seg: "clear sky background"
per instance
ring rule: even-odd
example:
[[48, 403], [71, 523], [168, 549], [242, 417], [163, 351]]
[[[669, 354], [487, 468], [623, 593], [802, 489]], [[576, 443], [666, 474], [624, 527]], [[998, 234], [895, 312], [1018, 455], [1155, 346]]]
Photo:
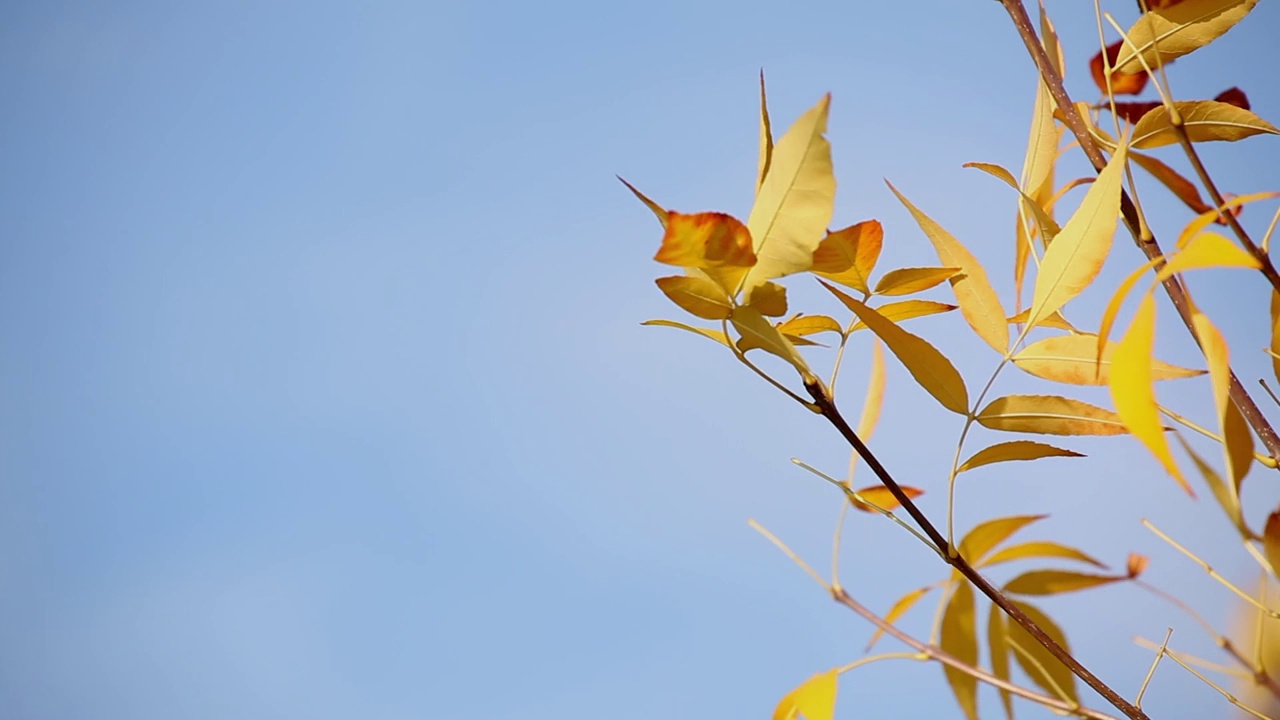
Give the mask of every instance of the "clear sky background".
[[[839, 192], [834, 226], [876, 216], [887, 226], [882, 268], [937, 264], [926, 241], [881, 182], [886, 177], [978, 253], [1011, 307], [1012, 194], [963, 161], [1021, 166], [1035, 74], [996, 2], [855, 3], [9, 2], [0, 12], [0, 716], [28, 720], [216, 718], [765, 718], [779, 697], [810, 674], [858, 658], [870, 632], [745, 524], [755, 516], [820, 568], [827, 567], [839, 496], [787, 462], [794, 455], [838, 474], [848, 457], [837, 436], [703, 340], [638, 322], [678, 314], [652, 285], [659, 226], [612, 176], [618, 172], [673, 209], [748, 212], [755, 167], [758, 69], [765, 68], [780, 131], [828, 90]], [[962, 527], [1000, 514], [1054, 511], [1024, 537], [1058, 538], [1122, 567], [1129, 549], [1153, 555], [1150, 580], [1189, 599], [1222, 629], [1234, 606], [1225, 591], [1137, 524], [1147, 516], [1244, 584], [1256, 577], [1215, 506], [1186, 499], [1131, 440], [1062, 441], [1092, 457], [995, 468], [964, 479], [957, 514]], [[1222, 659], [1188, 618], [1135, 588], [1117, 587], [1042, 603], [1066, 627], [1081, 658], [1125, 694], [1137, 690], [1151, 656], [1130, 641], [1176, 628], [1172, 646]], [[936, 515], [960, 420], [936, 406], [891, 359], [887, 409], [873, 446]], [[1221, 43], [1171, 67], [1176, 94], [1199, 99], [1240, 84], [1262, 116], [1279, 121], [1280, 8], [1265, 2]], [[944, 573], [924, 549], [881, 519], [857, 515], [847, 531], [842, 567], [849, 590], [876, 610]], [[958, 715], [937, 666], [894, 660], [843, 677], [840, 717], [938, 718]], [[1265, 375], [1265, 287], [1227, 272], [1197, 278], [1192, 287], [1236, 343], [1236, 367], [1248, 385]], [[1267, 137], [1204, 151], [1223, 188], [1239, 193], [1280, 187], [1280, 139]], [[1147, 706], [1167, 717], [1222, 716], [1226, 705], [1170, 663], [1157, 674]], [[1066, 45], [1071, 92], [1094, 100], [1085, 65], [1098, 46], [1090, 4], [1050, 3]], [[974, 386], [995, 361], [955, 316], [912, 324], [954, 359]], [[1167, 243], [1190, 214], [1151, 184], [1146, 197]], [[1208, 386], [1190, 381], [1161, 388], [1170, 404], [1207, 419]], [[1280, 497], [1274, 476], [1257, 469], [1246, 491], [1256, 526]], [[868, 345], [854, 344], [843, 377], [846, 406], [856, 415]], [[1158, 340], [1166, 360], [1196, 365], [1185, 332], [1169, 324]], [[1100, 283], [1115, 282], [1141, 259], [1122, 233]], [[791, 282], [794, 309], [839, 311], [806, 279]], [[1071, 317], [1093, 327], [1105, 295], [1092, 293]], [[903, 626], [926, 636], [933, 605], [924, 602]], [[1010, 373], [1000, 392], [1044, 389]], [[1248, 210], [1244, 219], [1260, 234], [1270, 210]], [[1135, 17], [1130, 3], [1114, 4], [1123, 25]]]

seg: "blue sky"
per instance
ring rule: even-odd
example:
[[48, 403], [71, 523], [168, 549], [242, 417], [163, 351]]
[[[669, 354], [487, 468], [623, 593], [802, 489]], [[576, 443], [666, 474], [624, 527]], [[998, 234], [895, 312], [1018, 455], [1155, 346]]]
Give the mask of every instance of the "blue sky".
[[[1035, 76], [996, 3], [670, 3], [42, 3], [0, 9], [0, 158], [0, 708], [13, 718], [539, 718], [763, 717], [789, 688], [814, 672], [856, 659], [870, 632], [745, 525], [753, 516], [826, 568], [839, 497], [787, 463], [792, 455], [837, 472], [847, 457], [836, 435], [702, 340], [637, 323], [677, 313], [652, 285], [658, 226], [612, 176], [618, 172], [671, 208], [747, 213], [755, 165], [757, 71], [766, 68], [776, 126], [783, 127], [829, 90], [839, 194], [835, 226], [874, 216], [887, 226], [882, 268], [934, 264], [928, 245], [881, 182], [886, 177], [984, 259], [1010, 305], [1011, 196], [1005, 188], [960, 163], [979, 160], [1020, 167]], [[1132, 548], [1153, 555], [1152, 581], [1180, 592], [1222, 628], [1232, 607], [1227, 594], [1137, 525], [1147, 516], [1243, 582], [1252, 571], [1214, 507], [1188, 501], [1133, 442], [1073, 441], [1090, 459], [991, 469], [961, 490], [959, 520], [1054, 510], [1032, 535], [1068, 541], [1115, 564]], [[1176, 626], [1174, 646], [1211, 655], [1213, 647], [1189, 620], [1134, 589], [1045, 601], [1088, 665], [1132, 694], [1150, 658], [1129, 640]], [[873, 447], [937, 514], [958, 420], [937, 408], [891, 360], [888, 406]], [[1201, 98], [1240, 84], [1263, 117], [1278, 119], [1276, 8], [1265, 3], [1224, 41], [1172, 67], [1176, 93]], [[873, 609], [942, 575], [927, 553], [885, 523], [859, 515], [848, 528], [843, 559], [846, 586]], [[939, 717], [957, 712], [936, 666], [891, 661], [843, 677], [841, 717]], [[1209, 274], [1194, 287], [1237, 344], [1237, 369], [1250, 385], [1264, 374], [1265, 288], [1252, 279]], [[1228, 191], [1280, 188], [1280, 144], [1262, 138], [1204, 153]], [[1091, 9], [1054, 1], [1049, 7], [1066, 42], [1072, 92], [1094, 99], [1085, 64], [1097, 47]], [[952, 317], [915, 324], [975, 379], [995, 361]], [[1156, 677], [1149, 708], [1220, 710], [1220, 701], [1170, 665]], [[1169, 238], [1190, 216], [1153, 187], [1148, 198]], [[1246, 494], [1257, 524], [1279, 497], [1259, 470]], [[1158, 341], [1167, 360], [1194, 364], [1186, 334], [1171, 325]], [[1190, 413], [1208, 413], [1208, 389], [1189, 383], [1167, 399]], [[1140, 257], [1121, 234], [1102, 281], [1119, 279]], [[853, 413], [867, 347], [853, 348], [843, 380]], [[797, 279], [793, 306], [834, 313], [833, 303]], [[1077, 316], [1093, 323], [1105, 297], [1083, 297]], [[911, 632], [928, 634], [928, 604], [907, 619]], [[1039, 388], [1011, 375], [1005, 391]], [[1261, 233], [1265, 211], [1244, 216]]]

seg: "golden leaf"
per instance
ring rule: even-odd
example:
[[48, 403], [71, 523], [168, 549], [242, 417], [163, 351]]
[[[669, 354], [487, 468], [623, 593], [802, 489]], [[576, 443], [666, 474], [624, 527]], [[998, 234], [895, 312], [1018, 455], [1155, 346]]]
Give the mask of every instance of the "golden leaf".
[[737, 306], [732, 311], [729, 319], [744, 339], [749, 339], [757, 346], [789, 362], [804, 376], [810, 375], [811, 371], [791, 341], [787, 338], [756, 309], [749, 306]]
[[[1180, 234], [1176, 244], [1177, 248], [1183, 248], [1188, 245], [1192, 238], [1198, 235], [1210, 225], [1216, 222], [1220, 219], [1219, 209], [1211, 209], [1203, 212], [1185, 226]], [[1280, 196], [1280, 192], [1266, 191], [1233, 197], [1225, 202], [1221, 208], [1222, 213], [1231, 211], [1246, 204]]]
[[[854, 508], [864, 512], [874, 513], [878, 512], [877, 508], [882, 510], [891, 511], [901, 506], [898, 500], [884, 485], [873, 485], [856, 491], [863, 501], [850, 497], [850, 501]], [[925, 492], [918, 488], [902, 485], [901, 489], [906, 496], [913, 499], [921, 495]]]
[[806, 720], [833, 720], [838, 686], [838, 669], [832, 669], [825, 672], [814, 675], [786, 695], [779, 703], [772, 716], [772, 720], [795, 720], [802, 717]]
[[[910, 300], [890, 302], [875, 308], [878, 313], [885, 318], [896, 323], [904, 320], [947, 312], [955, 310], [957, 306], [928, 300], [911, 299]], [[868, 327], [859, 320], [852, 326], [851, 333]]]
[[766, 95], [764, 71], [760, 70], [760, 111], [761, 115], [760, 132], [760, 142], [756, 188], [756, 194], [758, 195], [763, 184], [770, 167], [773, 148], [771, 125], [768, 113]]
[[[997, 677], [1007, 682], [1010, 680], [1008, 653], [1012, 650], [1008, 647], [1007, 636], [1008, 618], [1000, 607], [992, 603], [989, 610], [988, 629], [988, 637], [992, 673]], [[1005, 711], [1006, 719], [1013, 720], [1012, 700], [1011, 695], [1006, 689], [1000, 688], [1001, 701]]]
[[[1038, 685], [1051, 695], [1060, 696], [1065, 693], [1069, 701], [1079, 704], [1075, 675], [1016, 623], [1009, 622], [1007, 639], [1035, 659], [1034, 663], [1015, 650], [1014, 656], [1026, 674]], [[1025, 602], [1014, 600], [1014, 604], [1070, 654], [1070, 646], [1063, 631], [1053, 620], [1035, 606]]]
[[1122, 580], [1128, 579], [1128, 575], [1106, 576], [1062, 570], [1032, 570], [1016, 576], [1003, 587], [1006, 592], [1024, 595], [1050, 595], [1077, 591], [1099, 586]]
[[1155, 327], [1155, 306], [1153, 294], [1147, 293], [1143, 298], [1128, 330], [1124, 337], [1116, 346], [1112, 356], [1112, 365], [1109, 383], [1111, 394], [1119, 415], [1127, 428], [1155, 457], [1169, 474], [1190, 494], [1194, 493], [1179, 469], [1168, 446], [1155, 397], [1151, 367]]
[[864, 402], [857, 429], [858, 436], [865, 442], [871, 438], [880, 417], [886, 381], [883, 346], [877, 337], [873, 342], [871, 367], [868, 373], [868, 385], [864, 397]]
[[725, 333], [719, 330], [700, 328], [669, 320], [656, 319], [646, 321], [640, 324], [647, 326], [651, 326], [672, 327], [701, 335], [724, 345], [730, 348], [730, 342]]
[[842, 333], [842, 326], [831, 317], [823, 315], [800, 315], [785, 322], [778, 326], [779, 331], [787, 335], [804, 336], [824, 332], [831, 332]]
[[[1107, 385], [1112, 367], [1111, 355], [1114, 351], [1114, 343], [1106, 343], [1100, 364], [1096, 359], [1097, 337], [1087, 334], [1076, 334], [1044, 338], [1025, 347], [1011, 358], [1014, 364], [1031, 375], [1061, 383], [1080, 385]], [[1151, 375], [1153, 380], [1163, 380], [1193, 377], [1203, 375], [1206, 371], [1179, 367], [1153, 358], [1151, 364]]]
[[1169, 258], [1166, 264], [1157, 274], [1157, 281], [1162, 281], [1175, 274], [1195, 269], [1218, 268], [1232, 268], [1259, 269], [1261, 265], [1258, 259], [1218, 233], [1210, 232], [1202, 232], [1192, 238], [1184, 247]]
[[982, 265], [958, 240], [907, 200], [890, 182], [889, 187], [911, 214], [932, 244], [943, 266], [961, 268], [961, 274], [951, 278], [950, 282], [962, 313], [969, 324], [980, 337], [1001, 354], [1006, 352], [1009, 339], [1006, 315]]
[[1270, 317], [1272, 326], [1270, 344], [1271, 357], [1273, 372], [1278, 382], [1280, 382], [1280, 292], [1273, 290], [1271, 294], [1270, 311]]
[[731, 311], [731, 305], [722, 288], [710, 280], [689, 276], [671, 276], [656, 279], [655, 282], [661, 291], [678, 306], [696, 316], [704, 319], [717, 320], [727, 319]]
[[960, 272], [959, 268], [939, 267], [941, 268], [904, 268], [893, 270], [885, 274], [875, 287], [874, 294], [890, 296], [905, 295], [929, 289], [955, 276]]
[[1144, 72], [1143, 63], [1153, 70], [1159, 65], [1180, 57], [1208, 44], [1228, 31], [1237, 23], [1257, 4], [1258, 0], [1182, 0], [1175, 4], [1143, 14], [1126, 33], [1129, 42], [1125, 43], [1116, 59], [1115, 69], [1127, 73]]
[[993, 400], [976, 417], [977, 422], [987, 428], [1001, 431], [1056, 435], [1092, 435], [1107, 436], [1124, 434], [1128, 432], [1118, 415], [1112, 411], [1077, 400], [1056, 395], [1010, 395]]
[[741, 222], [727, 214], [711, 212], [692, 214], [669, 212], [667, 224], [661, 247], [653, 259], [666, 264], [702, 269], [728, 267], [749, 267], [756, 263], [750, 233]]
[[1012, 461], [1027, 461], [1047, 457], [1085, 457], [1080, 453], [1029, 440], [1015, 440], [996, 444], [979, 451], [958, 467], [957, 473], [994, 463]]
[[[1079, 333], [1080, 331], [1068, 322], [1060, 312], [1055, 312], [1040, 321], [1037, 326], [1044, 328], [1053, 328], [1066, 330], [1073, 333]], [[1026, 324], [1031, 310], [1028, 308], [1007, 319], [1010, 324]]]
[[[1280, 130], [1251, 111], [1227, 103], [1211, 100], [1177, 101], [1173, 104], [1182, 118], [1184, 128], [1191, 142], [1224, 141], [1236, 141], [1258, 134], [1280, 134]], [[1178, 143], [1178, 138], [1167, 109], [1162, 105], [1147, 112], [1133, 128], [1132, 147], [1143, 149], [1158, 147]]]
[[1025, 526], [1047, 517], [1046, 515], [1028, 515], [998, 518], [981, 523], [969, 531], [962, 539], [958, 549], [960, 554], [972, 565], [977, 566], [988, 553]]
[[1074, 548], [1050, 541], [1029, 541], [1004, 548], [994, 553], [981, 563], [981, 567], [990, 567], [1005, 562], [1033, 558], [1053, 558], [1075, 560], [1103, 569], [1107, 568], [1104, 564], [1088, 555]]
[[779, 317], [787, 313], [787, 302], [786, 289], [777, 283], [767, 282], [757, 288], [751, 297], [750, 305], [758, 310], [764, 315], [774, 317]]
[[823, 135], [826, 130], [830, 98], [829, 94], [799, 118], [774, 146], [769, 167], [747, 222], [758, 260], [742, 283], [749, 299], [754, 288], [771, 279], [810, 269], [814, 252], [825, 235], [834, 208], [835, 186], [830, 145]]
[[[940, 645], [942, 650], [970, 666], [977, 666], [979, 652], [973, 591], [966, 579], [957, 582], [953, 593], [947, 604], [941, 627]], [[972, 674], [944, 665], [945, 676], [967, 720], [977, 720], [977, 680]]]
[[946, 408], [959, 414], [968, 414], [968, 397], [966, 388], [962, 377], [949, 360], [925, 340], [904, 330], [875, 310], [828, 284], [821, 283], [830, 291], [880, 338], [903, 364], [917, 382]]
[[1114, 155], [1089, 189], [1080, 205], [1045, 252], [1036, 280], [1029, 323], [1033, 326], [1082, 292], [1096, 277], [1109, 253], [1119, 216], [1121, 181], [1123, 177], [1125, 150], [1123, 145]]
[[826, 235], [814, 252], [812, 272], [831, 281], [850, 287], [864, 294], [870, 294], [869, 279], [881, 252], [883, 240], [883, 227], [877, 220], [867, 220]]
[[1205, 314], [1193, 306], [1191, 310], [1193, 325], [1208, 364], [1216, 410], [1224, 441], [1224, 458], [1229, 477], [1237, 494], [1245, 476], [1253, 464], [1254, 446], [1253, 436], [1245, 419], [1230, 397], [1229, 392], [1231, 376], [1228, 345], [1222, 335]]
[[1159, 256], [1149, 260], [1141, 266], [1133, 271], [1118, 285], [1116, 290], [1110, 299], [1104, 311], [1096, 341], [1095, 361], [1100, 363], [1108, 344], [1110, 332], [1126, 297], [1139, 280], [1152, 268], [1164, 260]]
[[1161, 161], [1151, 156], [1131, 151], [1130, 158], [1163, 184], [1196, 213], [1202, 213], [1213, 210], [1203, 200], [1195, 184]]
[[1240, 533], [1243, 539], [1247, 540], [1251, 537], [1251, 533], [1244, 521], [1239, 496], [1236, 488], [1224, 482], [1218, 472], [1205, 461], [1179, 433], [1174, 434], [1210, 489], [1212, 494], [1233, 525]]
[[620, 176], [616, 176], [642, 203], [646, 205], [657, 218], [664, 229], [667, 228], [669, 212], [646, 196]]
[[[904, 595], [897, 600], [885, 614], [884, 619], [890, 624], [894, 623], [932, 589], [929, 587], [921, 587]], [[864, 650], [869, 652], [883, 634], [883, 630], [877, 628]]]

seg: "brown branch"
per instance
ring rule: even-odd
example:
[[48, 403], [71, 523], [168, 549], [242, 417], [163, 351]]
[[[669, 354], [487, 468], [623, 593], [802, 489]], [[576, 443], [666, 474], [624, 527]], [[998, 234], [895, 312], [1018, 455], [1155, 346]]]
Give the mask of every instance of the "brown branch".
[[[1062, 78], [1047, 56], [1021, 0], [998, 0], [1010, 16], [1066, 124], [1095, 169], [1100, 172], [1106, 166], [1106, 159], [1076, 109], [1064, 86]], [[1280, 438], [1232, 370], [1228, 394], [1273, 458], [1280, 460]], [[1154, 235], [1143, 236], [1138, 211], [1127, 191], [1121, 189], [1121, 210], [1123, 220], [1138, 247], [1152, 260], [1162, 257], [1163, 252]], [[1190, 302], [1185, 289], [1175, 277], [1170, 277], [1162, 283], [1173, 305], [1195, 341], [1200, 343], [1192, 322]], [[1154, 268], [1157, 273], [1163, 268], [1164, 264], [1161, 260]]]
[[1109, 703], [1133, 720], [1150, 720], [1145, 713], [1122, 697], [1086, 668], [968, 563], [942, 535], [898, 484], [842, 416], [826, 389], [816, 377], [808, 376], [805, 380], [805, 387], [822, 415], [836, 428], [912, 518], [939, 551], [944, 560], [962, 575], [1074, 674], [1098, 693]]

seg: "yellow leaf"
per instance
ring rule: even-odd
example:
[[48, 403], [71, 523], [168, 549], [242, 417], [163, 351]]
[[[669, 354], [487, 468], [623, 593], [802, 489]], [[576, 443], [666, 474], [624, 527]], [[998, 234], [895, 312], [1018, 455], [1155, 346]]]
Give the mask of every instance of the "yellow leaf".
[[[1251, 111], [1230, 104], [1212, 100], [1177, 101], [1173, 104], [1182, 117], [1185, 131], [1192, 142], [1222, 141], [1236, 141], [1258, 134], [1280, 134], [1278, 129]], [[1132, 144], [1134, 148], [1147, 149], [1178, 143], [1178, 139], [1168, 111], [1163, 105], [1148, 111], [1133, 128]]]
[[960, 272], [959, 268], [901, 268], [886, 273], [877, 284], [873, 294], [891, 296], [911, 294], [931, 288], [955, 276]]
[[1221, 477], [1191, 446], [1180, 434], [1175, 434], [1183, 449], [1192, 460], [1215, 499], [1245, 540], [1250, 538], [1251, 534], [1244, 521], [1239, 498], [1236, 489], [1224, 482]]
[[[1180, 234], [1176, 244], [1179, 249], [1186, 246], [1192, 238], [1198, 235], [1219, 218], [1219, 209], [1210, 209], [1200, 214], [1187, 225]], [[1266, 191], [1234, 197], [1224, 202], [1220, 210], [1224, 212], [1251, 203], [1280, 196], [1280, 192]]]
[[950, 282], [963, 315], [969, 324], [980, 337], [1001, 354], [1006, 352], [1009, 339], [1006, 315], [982, 265], [958, 240], [907, 200], [890, 182], [889, 187], [911, 214], [934, 247], [940, 261], [944, 266], [961, 268], [961, 274], [951, 278]]
[[1238, 22], [1257, 4], [1258, 0], [1184, 0], [1175, 4], [1145, 13], [1125, 34], [1129, 41], [1122, 45], [1115, 62], [1116, 70], [1127, 73], [1143, 72], [1143, 62], [1153, 70], [1160, 65], [1187, 54], [1211, 42], [1225, 33]]
[[1115, 576], [1106, 576], [1062, 570], [1032, 570], [1019, 575], [1008, 582], [1003, 588], [1007, 592], [1024, 595], [1052, 595], [1082, 590], [1128, 579], [1127, 575]]
[[[1114, 351], [1114, 343], [1107, 343], [1100, 363], [1096, 360], [1097, 337], [1086, 334], [1077, 334], [1044, 338], [1026, 346], [1011, 359], [1019, 368], [1034, 376], [1062, 383], [1080, 385], [1108, 385], [1112, 364], [1111, 356]], [[1153, 358], [1151, 362], [1151, 375], [1153, 380], [1163, 380], [1193, 377], [1203, 375], [1205, 371], [1178, 367]]]
[[1237, 493], [1245, 476], [1253, 464], [1254, 445], [1253, 437], [1247, 423], [1229, 395], [1231, 375], [1228, 346], [1222, 335], [1207, 316], [1192, 305], [1191, 311], [1192, 323], [1208, 364], [1216, 410], [1224, 441], [1224, 457], [1227, 473]]
[[[1046, 202], [1053, 194], [1054, 174], [1063, 127], [1055, 123], [1053, 115], [1055, 103], [1046, 85], [1037, 77], [1037, 89], [1021, 179], [1023, 198], [1018, 205], [1014, 276], [1017, 305], [1021, 306], [1021, 301], [1027, 263], [1032, 251], [1032, 239], [1026, 232], [1028, 209], [1037, 220], [1046, 246], [1060, 230], [1047, 210]], [[1042, 5], [1040, 9], [1041, 39], [1049, 58], [1057, 63], [1059, 73], [1063, 73], [1062, 52], [1055, 31]]]
[[642, 325], [653, 326], [672, 327], [701, 335], [724, 345], [729, 348], [731, 343], [723, 331], [703, 328], [698, 328], [674, 321], [657, 319], [643, 322]]
[[1082, 292], [1098, 274], [1110, 250], [1119, 215], [1121, 182], [1123, 178], [1125, 151], [1122, 145], [1092, 184], [1078, 208], [1045, 252], [1036, 280], [1029, 324], [1033, 326]]
[[746, 226], [730, 215], [712, 212], [689, 214], [669, 212], [667, 225], [660, 249], [653, 259], [659, 262], [684, 267], [700, 268], [741, 267], [750, 267], [757, 261], [752, 249], [752, 240]]
[[[943, 651], [971, 666], [977, 666], [979, 653], [973, 592], [966, 580], [958, 582], [945, 610], [941, 627], [940, 647]], [[977, 720], [977, 679], [969, 673], [944, 665], [945, 676], [967, 720]]]
[[973, 565], [978, 565], [988, 553], [1025, 526], [1047, 517], [1046, 515], [1028, 515], [998, 518], [981, 523], [969, 531], [962, 539], [958, 549], [960, 554]]
[[[1008, 640], [1034, 658], [1036, 662], [1031, 662], [1016, 650], [1013, 655], [1026, 674], [1047, 693], [1057, 696], [1064, 694], [1073, 702], [1079, 703], [1075, 676], [1017, 623], [1008, 622]], [[1063, 631], [1055, 622], [1036, 607], [1028, 603], [1015, 600], [1011, 601], [1061, 646], [1070, 653], [1070, 646]]]
[[801, 315], [787, 321], [778, 326], [779, 331], [787, 335], [804, 336], [824, 332], [842, 332], [842, 328], [839, 323], [830, 317], [822, 315]]
[[777, 706], [772, 716], [773, 720], [795, 720], [802, 717], [806, 720], [833, 720], [838, 686], [838, 669], [832, 669], [811, 677], [784, 697]]
[[852, 288], [864, 294], [870, 294], [869, 279], [881, 252], [883, 240], [883, 227], [877, 220], [867, 220], [826, 235], [814, 252], [812, 270], [816, 274], [827, 279]]
[[[883, 617], [890, 625], [894, 623], [923, 597], [930, 591], [931, 587], [921, 587], [906, 594], [897, 600]], [[869, 652], [883, 634], [883, 630], [877, 628], [864, 650]]]
[[688, 276], [671, 276], [656, 279], [655, 281], [660, 290], [678, 306], [696, 316], [704, 319], [719, 320], [727, 319], [730, 315], [731, 305], [722, 288], [710, 280]]
[[1009, 395], [992, 401], [977, 416], [978, 423], [990, 429], [1006, 431], [1056, 435], [1096, 435], [1107, 436], [1124, 434], [1128, 432], [1118, 415], [1112, 411], [1077, 400], [1059, 396], [1033, 395]]
[[616, 176], [642, 203], [646, 205], [657, 218], [664, 229], [668, 226], [668, 211], [646, 196], [620, 176]]
[[868, 373], [868, 386], [864, 396], [864, 402], [857, 430], [858, 436], [865, 442], [871, 438], [879, 419], [882, 406], [886, 380], [883, 347], [878, 338], [873, 340], [871, 368]]
[[[1002, 609], [992, 603], [989, 610], [988, 633], [992, 674], [1008, 683], [1010, 679], [1008, 655], [1010, 651], [1007, 641], [1007, 628], [1008, 620]], [[1000, 688], [1001, 701], [1005, 711], [1006, 719], [1013, 720], [1012, 700], [1009, 691]]]
[[1269, 515], [1264, 527], [1263, 542], [1265, 554], [1273, 570], [1273, 574], [1280, 573], [1280, 509]]
[[1261, 267], [1260, 262], [1252, 255], [1221, 235], [1213, 232], [1202, 232], [1192, 238], [1184, 247], [1169, 258], [1167, 264], [1158, 272], [1157, 281], [1162, 281], [1175, 274], [1195, 269], [1216, 268], [1235, 268], [1256, 269]]
[[1033, 558], [1054, 558], [1076, 560], [1103, 569], [1107, 568], [1104, 564], [1084, 553], [1074, 548], [1050, 541], [1029, 541], [1004, 548], [990, 555], [980, 566], [989, 567], [1005, 562]]
[[969, 167], [981, 170], [1003, 181], [1020, 194], [1021, 200], [1019, 207], [1020, 219], [1021, 223], [1021, 214], [1029, 208], [1045, 240], [1046, 246], [1061, 231], [1056, 223], [1044, 210], [1039, 203], [1021, 189], [1016, 181], [1008, 170], [995, 164], [976, 162], [964, 163], [964, 167]]
[[754, 288], [771, 279], [809, 269], [816, 249], [824, 237], [833, 212], [835, 187], [830, 145], [823, 135], [826, 130], [830, 98], [828, 94], [818, 104], [801, 116], [774, 146], [769, 167], [747, 222], [759, 260], [746, 276], [743, 287], [749, 298]]
[[1142, 300], [1125, 337], [1116, 345], [1112, 358], [1112, 368], [1109, 383], [1112, 397], [1119, 415], [1128, 429], [1155, 457], [1172, 477], [1190, 494], [1195, 495], [1178, 467], [1169, 449], [1156, 402], [1151, 373], [1151, 356], [1154, 343], [1155, 319], [1155, 306], [1153, 294], [1147, 293]]
[[1100, 362], [1108, 343], [1110, 332], [1120, 309], [1129, 293], [1139, 280], [1151, 269], [1162, 261], [1163, 257], [1158, 257], [1149, 260], [1131, 273], [1119, 284], [1116, 291], [1108, 302], [1103, 314], [1097, 339], [1097, 345], [1095, 353], [1095, 361]]
[[[888, 511], [896, 510], [901, 505], [888, 489], [882, 485], [874, 485], [855, 491], [863, 500], [853, 497], [849, 497], [854, 508], [864, 512], [874, 513], [879, 511], [875, 508]], [[925, 492], [918, 488], [902, 485], [901, 489], [907, 497], [912, 498], [918, 497]]]
[[760, 142], [756, 188], [757, 196], [760, 191], [770, 167], [773, 148], [771, 125], [768, 113], [767, 105], [764, 73], [762, 68], [760, 74], [760, 111], [761, 115], [760, 132]]
[[[919, 317], [948, 312], [956, 309], [955, 305], [926, 300], [912, 299], [910, 300], [890, 302], [875, 308], [880, 315], [896, 323], [905, 320]], [[868, 327], [859, 320], [852, 326], [851, 333]]]
[[830, 291], [879, 337], [899, 359], [918, 383], [947, 409], [960, 414], [967, 414], [968, 395], [963, 379], [950, 361], [925, 340], [904, 330], [875, 310], [828, 284], [821, 283]]
[[[1038, 326], [1044, 328], [1054, 328], [1066, 330], [1073, 333], [1081, 332], [1065, 319], [1060, 312], [1055, 312], [1040, 321]], [[1029, 308], [1007, 319], [1010, 324], [1024, 324], [1027, 322], [1030, 312]]]
[[786, 289], [777, 283], [767, 282], [757, 288], [752, 295], [750, 305], [760, 311], [763, 315], [775, 317], [779, 317], [787, 313], [787, 304]]
[[1273, 372], [1278, 382], [1280, 382], [1280, 292], [1273, 290], [1271, 294], [1270, 311], [1271, 325], [1272, 325], [1270, 345], [1271, 357]]
[[789, 362], [804, 376], [812, 374], [809, 367], [790, 340], [788, 339], [757, 310], [749, 306], [739, 306], [732, 309], [730, 320], [743, 338], [749, 339], [757, 346]]
[[1080, 453], [1029, 440], [1018, 440], [999, 443], [983, 449], [968, 459], [957, 469], [957, 473], [994, 463], [1012, 461], [1027, 461], [1047, 457], [1084, 457]]

